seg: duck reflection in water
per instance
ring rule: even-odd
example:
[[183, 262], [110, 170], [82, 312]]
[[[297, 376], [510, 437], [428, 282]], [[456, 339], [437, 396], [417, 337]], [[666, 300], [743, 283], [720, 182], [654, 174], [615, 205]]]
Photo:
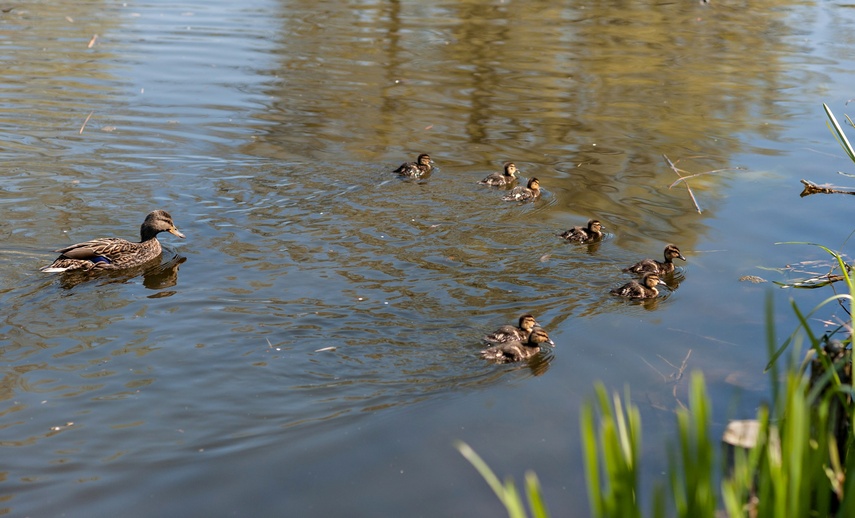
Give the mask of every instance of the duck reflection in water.
[[62, 273], [60, 277], [60, 287], [64, 289], [71, 289], [80, 284], [96, 279], [100, 281], [99, 285], [119, 283], [125, 283], [141, 275], [143, 279], [143, 286], [148, 289], [159, 290], [177, 285], [179, 266], [188, 259], [174, 253], [168, 260], [162, 262], [162, 257], [158, 257], [142, 265], [120, 270], [99, 271], [89, 270], [74, 270]]
[[148, 270], [143, 273], [143, 285], [148, 289], [159, 290], [177, 285], [179, 267], [188, 259], [184, 256], [176, 255], [170, 259]]

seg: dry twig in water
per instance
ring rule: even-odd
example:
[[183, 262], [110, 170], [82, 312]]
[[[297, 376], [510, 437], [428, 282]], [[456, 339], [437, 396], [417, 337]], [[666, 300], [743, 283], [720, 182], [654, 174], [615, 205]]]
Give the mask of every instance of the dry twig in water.
[[680, 366], [676, 366], [660, 355], [657, 355], [662, 361], [675, 370], [674, 372], [667, 376], [662, 373], [642, 357], [642, 361], [662, 377], [663, 381], [667, 383], [669, 378], [673, 384], [672, 395], [680, 407], [686, 408], [686, 405], [681, 401], [677, 395], [677, 386], [683, 378], [692, 350], [689, 349]]
[[[673, 162], [665, 155], [663, 153], [663, 157], [671, 168], [680, 178], [684, 182], [688, 192], [699, 214], [703, 212], [702, 211], [698, 204], [695, 196], [691, 188], [683, 175], [680, 174], [681, 170], [677, 168]], [[674, 183], [670, 186], [673, 187]]]
[[91, 111], [86, 118], [83, 123], [79, 131], [79, 134], [82, 134], [87, 124], [94, 112], [95, 111]]
[[[687, 366], [692, 351], [693, 350], [689, 349], [681, 365], [677, 370], [672, 376], [674, 383], [672, 390], [672, 394], [675, 399], [680, 406], [685, 409], [687, 408], [685, 404], [681, 401], [677, 395], [677, 386], [680, 381], [683, 377], [684, 372]], [[660, 356], [661, 359], [670, 365], [672, 364]]]
[[679, 177], [679, 179], [673, 182], [669, 187], [669, 189], [674, 187], [681, 182], [685, 184], [688, 192], [699, 214], [703, 212], [702, 211], [692, 190], [688, 183], [688, 179], [711, 174], [716, 174], [722, 172], [743, 169], [745, 169], [740, 167], [723, 169], [718, 169], [692, 174], [685, 174], [689, 172], [676, 167], [675, 163], [670, 160], [667, 156], [663, 154], [663, 157], [671, 168]]

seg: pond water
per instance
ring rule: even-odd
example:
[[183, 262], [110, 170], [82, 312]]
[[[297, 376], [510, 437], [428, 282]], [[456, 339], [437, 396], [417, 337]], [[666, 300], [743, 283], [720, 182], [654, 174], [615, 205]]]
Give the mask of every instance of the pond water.
[[[665, 468], [665, 444], [673, 437], [674, 409], [685, 401], [688, 372], [703, 371], [714, 399], [714, 434], [730, 419], [747, 417], [768, 397], [763, 300], [772, 292], [781, 335], [796, 327], [788, 297], [809, 309], [831, 291], [793, 291], [738, 281], [745, 274], [780, 281], [827, 270], [828, 257], [814, 247], [775, 244], [784, 241], [814, 241], [847, 252], [852, 200], [842, 195], [799, 198], [799, 179], [853, 185], [835, 172], [854, 170], [824, 124], [823, 101], [842, 117], [853, 94], [855, 11], [847, 4], [800, 2], [488, 2], [312, 1], [108, 2], [32, 1], [0, 14], [3, 74], [0, 294], [1, 512], [19, 516], [498, 516], [504, 512], [482, 479], [452, 446], [466, 440], [503, 476], [537, 471], [554, 516], [588, 515], [577, 416], [599, 379], [614, 391], [629, 385], [644, 422], [644, 482], [651, 485]], [[140, 274], [78, 279], [41, 273], [61, 246], [101, 236], [135, 238], [145, 213], [157, 208], [169, 210], [186, 240], [163, 234], [163, 263]], [[481, 335], [530, 311], [558, 345], [530, 363], [497, 367], [478, 359]], [[617, 300], [607, 292], [630, 279], [619, 269], [645, 257], [659, 257], [666, 242], [676, 243], [688, 259], [659, 299], [645, 305]], [[509, 159], [544, 186], [543, 199], [531, 204], [503, 203], [500, 191], [476, 183]], [[596, 246], [569, 245], [554, 235], [591, 218], [602, 220], [610, 235]], [[389, 171], [422, 152], [430, 152], [438, 168], [425, 180], [401, 180]], [[679, 184], [664, 155], [687, 175], [715, 171]], [[796, 265], [792, 273], [766, 270]]]

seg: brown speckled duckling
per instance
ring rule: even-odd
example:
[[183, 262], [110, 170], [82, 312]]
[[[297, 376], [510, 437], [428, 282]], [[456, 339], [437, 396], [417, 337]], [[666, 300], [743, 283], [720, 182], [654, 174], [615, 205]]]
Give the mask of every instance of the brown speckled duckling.
[[600, 221], [592, 219], [587, 222], [587, 227], [576, 226], [558, 235], [568, 241], [582, 243], [590, 243], [602, 239], [604, 227], [602, 226]]
[[660, 284], [665, 285], [665, 284], [656, 273], [645, 273], [640, 282], [634, 280], [618, 288], [611, 290], [613, 295], [634, 299], [648, 299], [657, 297], [659, 292], [656, 286]]
[[523, 202], [536, 199], [541, 195], [539, 180], [534, 177], [530, 179], [525, 187], [521, 186], [514, 187], [508, 194], [502, 197], [502, 200], [507, 201], [514, 201]]
[[519, 319], [518, 327], [507, 325], [502, 326], [492, 333], [483, 337], [484, 341], [496, 344], [512, 341], [523, 341], [527, 340], [533, 328], [538, 325], [534, 317], [530, 314], [524, 314]]
[[516, 174], [518, 170], [514, 163], [510, 162], [504, 164], [504, 172], [494, 172], [477, 183], [494, 186], [505, 186], [514, 183], [517, 179]]
[[411, 162], [405, 163], [400, 166], [393, 172], [402, 176], [411, 177], [421, 177], [431, 172], [433, 162], [428, 154], [419, 154], [416, 162]]
[[541, 351], [541, 344], [547, 343], [554, 348], [554, 343], [543, 329], [538, 327], [534, 328], [525, 342], [516, 340], [499, 344], [488, 348], [480, 352], [480, 357], [498, 363], [508, 363], [521, 361], [532, 357]]
[[61, 254], [52, 264], [41, 268], [43, 272], [54, 273], [74, 270], [81, 271], [96, 269], [121, 269], [139, 266], [161, 255], [162, 249], [156, 237], [158, 233], [166, 231], [180, 238], [186, 237], [175, 226], [170, 214], [162, 210], [155, 210], [147, 215], [140, 228], [141, 241], [137, 243], [118, 238], [101, 238], [72, 245], [55, 251]]
[[637, 274], [650, 273], [656, 273], [660, 275], [664, 275], [672, 273], [675, 268], [673, 261], [676, 257], [686, 262], [686, 258], [681, 253], [678, 247], [673, 244], [668, 244], [664, 250], [664, 262], [660, 262], [653, 259], [646, 259], [622, 270], [624, 271]]

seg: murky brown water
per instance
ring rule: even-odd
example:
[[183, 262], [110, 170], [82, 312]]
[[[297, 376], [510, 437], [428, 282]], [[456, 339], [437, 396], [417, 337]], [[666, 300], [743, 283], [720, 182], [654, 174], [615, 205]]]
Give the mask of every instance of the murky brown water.
[[[851, 95], [854, 12], [843, 5], [792, 2], [552, 3], [543, 2], [255, 2], [157, 3], [31, 2], [0, 15], [3, 54], [0, 291], [0, 447], [0, 509], [15, 516], [266, 516], [495, 516], [503, 511], [486, 485], [451, 446], [458, 438], [472, 444], [500, 474], [537, 470], [555, 516], [587, 514], [576, 416], [597, 379], [618, 390], [628, 382], [645, 421], [646, 484], [660, 475], [675, 402], [669, 377], [682, 363], [705, 372], [715, 399], [715, 426], [748, 413], [766, 396], [763, 301], [768, 286], [737, 282], [741, 275], [785, 278], [762, 268], [825, 258], [813, 248], [775, 245], [778, 241], [816, 241], [839, 248], [850, 233], [851, 200], [839, 197], [798, 198], [800, 178], [844, 184], [834, 171], [852, 169], [825, 127], [822, 101], [842, 115]], [[108, 275], [82, 283], [38, 272], [61, 246], [99, 236], [134, 237], [145, 214], [156, 207], [169, 210], [188, 239], [162, 238], [168, 250], [160, 267], [135, 277]], [[554, 351], [527, 365], [496, 367], [477, 359], [480, 336], [526, 312], [534, 313], [558, 345]], [[664, 296], [649, 304], [624, 303], [607, 292], [629, 279], [619, 268], [660, 253], [666, 242], [676, 242], [688, 259]], [[500, 201], [501, 192], [475, 183], [509, 159], [543, 183], [544, 199], [526, 206]], [[554, 234], [593, 217], [603, 220], [610, 237], [596, 246], [569, 246]], [[424, 181], [399, 180], [388, 171], [421, 152], [430, 152], [439, 168]], [[795, 327], [782, 290], [775, 291], [782, 334]], [[690, 174], [724, 169], [690, 179], [694, 202], [662, 155]], [[829, 295], [818, 290], [795, 294], [806, 308]]]

